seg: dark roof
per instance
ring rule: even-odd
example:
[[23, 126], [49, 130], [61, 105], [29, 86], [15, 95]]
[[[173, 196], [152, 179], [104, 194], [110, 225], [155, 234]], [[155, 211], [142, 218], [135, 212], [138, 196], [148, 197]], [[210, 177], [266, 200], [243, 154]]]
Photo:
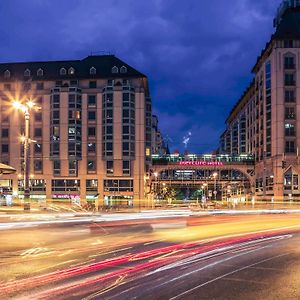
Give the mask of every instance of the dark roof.
[[[88, 78], [108, 78], [131, 77], [147, 77], [115, 56], [113, 55], [98, 55], [96, 56], [89, 56], [81, 60], [51, 61], [27, 62], [0, 63], [0, 80], [4, 78], [4, 71], [9, 70], [11, 79], [27, 79], [24, 76], [24, 71], [28, 68], [31, 72], [30, 79], [37, 80], [49, 80], [61, 78], [73, 79]], [[96, 75], [90, 75], [90, 68], [95, 66], [96, 70]], [[41, 68], [45, 74], [41, 77], [37, 76], [37, 71]], [[67, 70], [72, 67], [75, 69], [74, 75], [69, 75]], [[67, 72], [67, 75], [60, 75], [60, 68], [65, 68]], [[112, 69], [115, 65], [118, 69], [118, 73], [112, 73]], [[126, 67], [126, 72], [120, 74], [120, 70], [122, 66]]]
[[294, 39], [300, 39], [300, 7], [297, 7], [292, 9], [288, 9], [282, 17], [281, 21], [277, 27], [276, 31], [273, 36], [274, 39], [287, 39], [285, 40]]
[[300, 7], [295, 7], [297, 8], [290, 8], [286, 10], [282, 17], [280, 22], [276, 28], [276, 32], [272, 35], [270, 40], [262, 51], [255, 64], [251, 72], [255, 72], [258, 66], [260, 61], [264, 55], [268, 53], [270, 46], [274, 40], [300, 40]]

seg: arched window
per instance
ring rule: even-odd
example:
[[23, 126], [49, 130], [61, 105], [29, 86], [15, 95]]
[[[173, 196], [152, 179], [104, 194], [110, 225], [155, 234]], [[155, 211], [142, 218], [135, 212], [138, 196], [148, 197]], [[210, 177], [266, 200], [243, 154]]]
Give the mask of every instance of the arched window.
[[91, 67], [90, 70], [90, 75], [95, 75], [96, 73], [96, 68], [95, 67]]
[[40, 67], [37, 71], [37, 76], [39, 76], [39, 77], [43, 76], [43, 71]]
[[74, 75], [75, 73], [75, 69], [72, 67], [70, 67], [68, 71], [69, 76], [70, 75]]
[[66, 75], [66, 73], [67, 73], [65, 68], [61, 68], [60, 71], [60, 75]]
[[9, 70], [6, 70], [4, 73], [4, 78], [10, 78], [10, 74], [11, 75]]
[[120, 68], [120, 73], [127, 73], [127, 67], [123, 66]]
[[119, 72], [118, 67], [114, 66], [112, 69], [112, 73], [118, 73]]
[[29, 69], [26, 69], [24, 72], [24, 76], [29, 77], [31, 73]]

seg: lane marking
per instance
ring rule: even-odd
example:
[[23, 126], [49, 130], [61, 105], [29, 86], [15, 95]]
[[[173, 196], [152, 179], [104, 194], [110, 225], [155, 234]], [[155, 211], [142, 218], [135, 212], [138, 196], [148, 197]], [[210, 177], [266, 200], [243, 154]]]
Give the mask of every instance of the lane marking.
[[[173, 300], [183, 296], [195, 290], [214, 282], [219, 280], [223, 278], [241, 271], [254, 266], [261, 264], [261, 263], [269, 261], [273, 259], [285, 256], [291, 254], [289, 253], [284, 253], [286, 254], [282, 254], [266, 259], [262, 260], [258, 262], [245, 266], [232, 271], [224, 274], [215, 278], [205, 282], [190, 289], [171, 298], [169, 298], [169, 300]], [[234, 258], [241, 255], [236, 255], [226, 260], [228, 260]], [[248, 251], [251, 252], [257, 251], [255, 250], [253, 251]], [[260, 249], [265, 248], [267, 247], [263, 247]], [[220, 260], [219, 264], [221, 262]]]

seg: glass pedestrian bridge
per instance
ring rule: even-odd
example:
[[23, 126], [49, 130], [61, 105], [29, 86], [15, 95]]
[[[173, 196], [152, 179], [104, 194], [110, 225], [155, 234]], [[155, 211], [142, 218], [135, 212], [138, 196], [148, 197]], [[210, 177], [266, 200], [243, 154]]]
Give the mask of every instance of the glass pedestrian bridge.
[[206, 154], [202, 155], [192, 154], [185, 155], [173, 154], [168, 155], [162, 155], [164, 156], [156, 155], [152, 155], [152, 161], [153, 165], [162, 165], [177, 164], [189, 166], [221, 166], [225, 164], [239, 164], [254, 165], [254, 156], [245, 154], [238, 155], [216, 154], [217, 155], [211, 154]]

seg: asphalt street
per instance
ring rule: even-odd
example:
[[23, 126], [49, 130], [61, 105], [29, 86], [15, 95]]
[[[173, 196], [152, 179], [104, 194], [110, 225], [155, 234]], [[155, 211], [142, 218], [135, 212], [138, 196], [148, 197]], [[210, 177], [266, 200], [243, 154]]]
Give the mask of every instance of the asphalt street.
[[300, 214], [268, 215], [212, 216], [175, 217], [147, 219], [99, 221], [91, 220], [54, 223], [46, 220], [41, 223], [22, 226], [23, 220], [19, 220], [18, 227], [8, 227], [0, 229], [0, 299], [166, 299], [300, 299]]

